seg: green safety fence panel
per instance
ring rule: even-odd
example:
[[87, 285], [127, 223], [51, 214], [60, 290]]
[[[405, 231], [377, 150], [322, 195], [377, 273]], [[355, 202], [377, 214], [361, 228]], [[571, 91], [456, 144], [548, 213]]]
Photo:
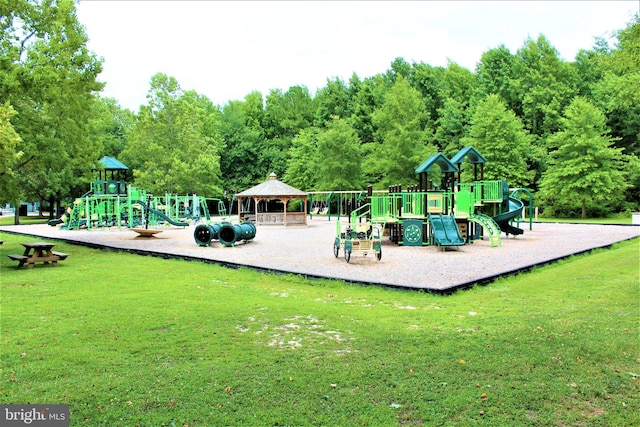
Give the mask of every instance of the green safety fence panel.
[[455, 201], [455, 217], [465, 219], [470, 218], [474, 213], [474, 207], [475, 200], [474, 195], [469, 191], [465, 190], [461, 190], [456, 194]]

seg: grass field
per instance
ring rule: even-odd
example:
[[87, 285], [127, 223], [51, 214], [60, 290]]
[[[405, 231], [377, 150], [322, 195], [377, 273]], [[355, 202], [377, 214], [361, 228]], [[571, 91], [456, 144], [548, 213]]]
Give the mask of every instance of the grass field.
[[[19, 221], [20, 219], [20, 224], [38, 224], [47, 223], [49, 217], [37, 216], [20, 216]], [[0, 225], [13, 225], [15, 221], [14, 215], [4, 215], [0, 217]]]
[[286, 426], [405, 426], [409, 425], [520, 426], [631, 426], [640, 424], [640, 266], [640, 238], [614, 245], [612, 249], [572, 258], [528, 273], [447, 296], [351, 285], [336, 281], [313, 281], [290, 275], [272, 275], [244, 269], [234, 270], [203, 263], [147, 257], [59, 243], [56, 249], [72, 255], [57, 268], [41, 265], [31, 270], [17, 270], [6, 254], [19, 252], [25, 237], [0, 232], [1, 324], [1, 403], [69, 403], [72, 426]]

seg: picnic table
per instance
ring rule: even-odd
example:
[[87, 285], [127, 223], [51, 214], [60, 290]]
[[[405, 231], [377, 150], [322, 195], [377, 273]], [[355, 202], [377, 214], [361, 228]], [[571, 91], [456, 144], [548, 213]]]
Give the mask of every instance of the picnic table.
[[68, 254], [53, 251], [55, 244], [52, 243], [39, 241], [40, 242], [33, 242], [21, 243], [25, 248], [23, 255], [13, 254], [8, 255], [9, 258], [19, 262], [18, 268], [22, 267], [24, 264], [28, 264], [27, 268], [33, 268], [34, 264], [38, 262], [42, 262], [46, 264], [50, 263], [56, 268], [58, 265], [57, 261], [67, 259]]

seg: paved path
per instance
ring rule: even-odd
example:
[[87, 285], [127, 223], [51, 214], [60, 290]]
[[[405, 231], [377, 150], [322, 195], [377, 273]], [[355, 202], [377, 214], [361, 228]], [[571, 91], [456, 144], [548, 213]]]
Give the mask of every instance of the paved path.
[[336, 229], [336, 221], [315, 217], [307, 227], [257, 226], [256, 238], [248, 243], [239, 243], [234, 247], [224, 247], [214, 241], [210, 247], [198, 247], [193, 237], [195, 226], [184, 228], [168, 228], [150, 238], [138, 237], [137, 233], [127, 229], [83, 230], [64, 230], [46, 225], [1, 226], [0, 230], [94, 246], [199, 259], [225, 264], [250, 266], [269, 270], [367, 283], [420, 289], [439, 292], [491, 281], [497, 276], [507, 274], [568, 256], [640, 236], [640, 226], [540, 223], [534, 224], [532, 232], [525, 224], [525, 233], [521, 236], [502, 239], [502, 246], [491, 248], [488, 241], [479, 241], [460, 247], [458, 251], [452, 249], [444, 251], [436, 247], [409, 247], [397, 246], [385, 238], [383, 242], [382, 261], [354, 254], [349, 265], [345, 262], [341, 250], [339, 259], [333, 256], [333, 245]]

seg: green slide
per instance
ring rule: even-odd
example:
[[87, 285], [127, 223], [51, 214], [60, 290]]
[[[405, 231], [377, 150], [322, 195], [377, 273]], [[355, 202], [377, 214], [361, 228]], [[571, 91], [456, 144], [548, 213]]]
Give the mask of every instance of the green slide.
[[[188, 227], [190, 223], [183, 221], [177, 221], [172, 219], [167, 216], [162, 212], [153, 208], [149, 208], [149, 212], [154, 214], [157, 219], [168, 222], [170, 224], [175, 225], [173, 226]], [[147, 209], [147, 204], [139, 200], [135, 200], [131, 202], [139, 204], [144, 207], [143, 208]]]
[[464, 245], [465, 241], [461, 236], [459, 232], [458, 227], [453, 216], [448, 216], [440, 214], [429, 214], [429, 223], [431, 228], [433, 241], [437, 246], [457, 246]]
[[508, 210], [505, 212], [492, 218], [504, 233], [515, 235], [520, 235], [524, 233], [524, 230], [513, 226], [509, 224], [510, 221], [521, 216], [524, 205], [522, 201], [513, 197], [509, 197], [508, 202]]

